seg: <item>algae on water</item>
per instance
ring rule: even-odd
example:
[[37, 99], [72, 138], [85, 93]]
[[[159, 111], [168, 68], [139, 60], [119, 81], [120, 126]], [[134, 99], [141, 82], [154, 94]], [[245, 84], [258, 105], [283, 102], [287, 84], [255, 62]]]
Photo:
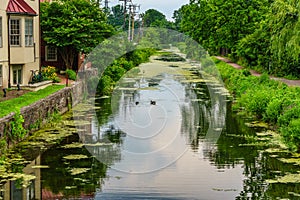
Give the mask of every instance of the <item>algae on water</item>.
[[72, 160], [87, 159], [88, 157], [89, 156], [79, 154], [73, 154], [63, 157], [64, 159], [68, 160]]
[[272, 179], [266, 180], [266, 182], [271, 184], [274, 183], [300, 183], [300, 174], [287, 174], [281, 177], [276, 178], [278, 179]]

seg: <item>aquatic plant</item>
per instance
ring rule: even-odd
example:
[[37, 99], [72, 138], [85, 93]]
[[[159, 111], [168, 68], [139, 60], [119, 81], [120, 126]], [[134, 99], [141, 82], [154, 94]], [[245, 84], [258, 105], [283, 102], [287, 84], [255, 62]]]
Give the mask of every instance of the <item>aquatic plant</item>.
[[20, 111], [17, 111], [14, 116], [14, 117], [13, 121], [10, 122], [11, 132], [9, 135], [10, 140], [13, 141], [18, 141], [24, 138], [28, 131], [23, 127], [24, 119], [22, 115], [21, 116]]

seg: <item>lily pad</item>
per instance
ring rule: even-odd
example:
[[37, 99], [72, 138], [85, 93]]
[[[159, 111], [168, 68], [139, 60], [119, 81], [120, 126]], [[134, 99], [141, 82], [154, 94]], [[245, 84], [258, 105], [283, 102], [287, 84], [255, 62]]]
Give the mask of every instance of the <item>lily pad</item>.
[[280, 158], [277, 160], [279, 160], [284, 163], [295, 164], [296, 165], [300, 165], [300, 158]]
[[89, 168], [74, 168], [70, 170], [71, 174], [72, 175], [76, 175], [80, 174], [85, 173], [90, 170], [92, 169]]
[[81, 148], [85, 145], [81, 143], [71, 143], [73, 144], [68, 144], [61, 147], [65, 149], [77, 148]]
[[73, 155], [69, 155], [62, 158], [69, 160], [74, 160], [87, 159], [88, 157], [89, 156], [78, 154], [71, 154]]
[[95, 143], [93, 144], [83, 144], [86, 146], [95, 146], [93, 147], [100, 146], [110, 146], [114, 144], [112, 143]]
[[246, 126], [256, 128], [268, 128], [269, 127], [267, 123], [256, 121], [249, 123], [245, 123]]
[[288, 174], [281, 177], [276, 178], [278, 179], [272, 179], [266, 180], [266, 182], [271, 184], [274, 183], [300, 183], [300, 174]]

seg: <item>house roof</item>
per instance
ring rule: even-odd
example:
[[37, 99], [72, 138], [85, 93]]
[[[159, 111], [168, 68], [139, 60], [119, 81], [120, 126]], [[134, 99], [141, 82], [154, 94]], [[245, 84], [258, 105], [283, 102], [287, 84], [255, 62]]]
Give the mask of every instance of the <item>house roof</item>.
[[33, 9], [23, 0], [9, 0], [8, 7], [7, 5], [6, 12], [9, 14], [14, 14], [31, 15], [37, 15], [37, 14], [34, 9]]

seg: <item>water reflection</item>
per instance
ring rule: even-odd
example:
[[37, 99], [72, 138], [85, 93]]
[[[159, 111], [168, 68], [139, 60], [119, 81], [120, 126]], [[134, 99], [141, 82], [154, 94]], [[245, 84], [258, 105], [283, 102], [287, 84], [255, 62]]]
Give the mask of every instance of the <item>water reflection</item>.
[[[78, 107], [73, 117], [68, 117], [60, 128], [70, 131], [70, 135], [66, 137], [59, 143], [46, 148], [24, 147], [15, 150], [15, 154], [19, 154], [31, 163], [24, 165], [12, 164], [10, 172], [22, 172], [35, 177], [22, 187], [23, 182], [19, 179], [7, 181], [3, 181], [1, 175], [1, 182], [7, 182], [1, 186], [0, 199], [133, 199], [283, 199], [297, 199], [300, 192], [300, 183], [276, 183], [270, 184], [265, 181], [287, 173], [298, 173], [299, 169], [298, 165], [282, 163], [277, 157], [290, 156], [286, 154], [274, 154], [263, 151], [267, 146], [244, 145], [254, 139], [255, 131], [260, 131], [245, 126], [245, 120], [226, 110], [231, 110], [229, 102], [224, 108], [223, 101], [227, 96], [220, 92], [220, 86], [212, 83], [186, 81], [183, 77], [173, 73], [159, 73], [151, 77], [141, 77], [137, 76], [125, 77], [111, 99], [94, 99], [94, 107], [83, 104]], [[53, 135], [57, 135], [58, 126], [49, 130], [45, 130], [45, 134], [49, 132]], [[74, 131], [75, 125], [69, 122], [75, 120], [77, 131]], [[155, 100], [157, 104], [151, 105], [150, 100]], [[220, 137], [214, 143], [215, 136]]]

